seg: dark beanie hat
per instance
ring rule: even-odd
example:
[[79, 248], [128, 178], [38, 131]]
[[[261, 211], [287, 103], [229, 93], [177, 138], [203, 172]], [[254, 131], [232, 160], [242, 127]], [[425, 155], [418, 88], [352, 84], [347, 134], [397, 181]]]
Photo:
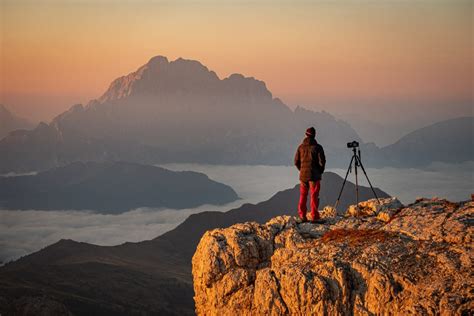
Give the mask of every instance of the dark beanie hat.
[[314, 138], [316, 134], [315, 128], [313, 127], [311, 127], [307, 129], [305, 134], [307, 135], [305, 136], [312, 137]]

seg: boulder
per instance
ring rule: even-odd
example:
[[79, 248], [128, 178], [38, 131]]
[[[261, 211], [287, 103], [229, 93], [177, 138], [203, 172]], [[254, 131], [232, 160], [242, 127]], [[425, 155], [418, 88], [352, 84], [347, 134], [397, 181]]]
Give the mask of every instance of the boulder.
[[391, 197], [388, 198], [372, 199], [366, 201], [360, 202], [356, 205], [350, 205], [346, 213], [346, 216], [360, 216], [358, 217], [367, 216], [379, 216], [380, 214], [380, 219], [384, 221], [388, 221], [394, 213], [402, 207], [404, 206], [402, 204], [397, 198]]

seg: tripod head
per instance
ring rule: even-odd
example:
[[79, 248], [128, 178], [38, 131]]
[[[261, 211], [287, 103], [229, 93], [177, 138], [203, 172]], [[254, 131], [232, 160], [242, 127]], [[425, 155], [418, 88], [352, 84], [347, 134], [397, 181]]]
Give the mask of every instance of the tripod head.
[[347, 148], [352, 148], [353, 154], [353, 156], [355, 160], [355, 165], [356, 167], [359, 166], [360, 156], [360, 149], [358, 149], [359, 147], [359, 142], [355, 141], [353, 141], [347, 143]]
[[[354, 148], [352, 148], [353, 154], [354, 156], [357, 155], [357, 150], [354, 146]], [[360, 150], [359, 151], [360, 153]]]

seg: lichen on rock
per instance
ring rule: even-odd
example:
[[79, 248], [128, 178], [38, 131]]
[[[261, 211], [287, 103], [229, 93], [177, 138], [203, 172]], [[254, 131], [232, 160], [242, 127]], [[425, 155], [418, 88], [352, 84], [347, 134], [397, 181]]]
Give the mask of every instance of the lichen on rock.
[[433, 200], [421, 199], [411, 205], [404, 207], [392, 200], [381, 203], [390, 207], [377, 206], [376, 211], [363, 217], [343, 216], [327, 217], [325, 225], [306, 223], [298, 224], [292, 216], [275, 217], [264, 225], [253, 222], [237, 224], [227, 228], [210, 230], [203, 235], [192, 260], [196, 310], [197, 315], [404, 315], [467, 315], [474, 307], [472, 290], [474, 286], [472, 271], [473, 251], [472, 240], [473, 232], [474, 202], [453, 203], [443, 200]]

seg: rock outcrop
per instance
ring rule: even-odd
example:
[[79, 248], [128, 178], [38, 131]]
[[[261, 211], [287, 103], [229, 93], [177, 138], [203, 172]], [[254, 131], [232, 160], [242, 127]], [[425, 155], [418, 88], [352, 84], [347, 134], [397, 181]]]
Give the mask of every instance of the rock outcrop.
[[[326, 223], [321, 225], [307, 223], [297, 224], [293, 217], [285, 216], [276, 217], [263, 225], [252, 222], [237, 224], [225, 229], [215, 229], [205, 233], [198, 246], [192, 262], [196, 309], [197, 315], [468, 315], [474, 310], [473, 277], [472, 273], [474, 201], [453, 203], [445, 200], [431, 199], [421, 199], [408, 206], [399, 205], [393, 200], [388, 199], [370, 212], [353, 216], [326, 217]], [[363, 204], [368, 208], [373, 206], [371, 202]], [[329, 208], [323, 215], [331, 215]]]

